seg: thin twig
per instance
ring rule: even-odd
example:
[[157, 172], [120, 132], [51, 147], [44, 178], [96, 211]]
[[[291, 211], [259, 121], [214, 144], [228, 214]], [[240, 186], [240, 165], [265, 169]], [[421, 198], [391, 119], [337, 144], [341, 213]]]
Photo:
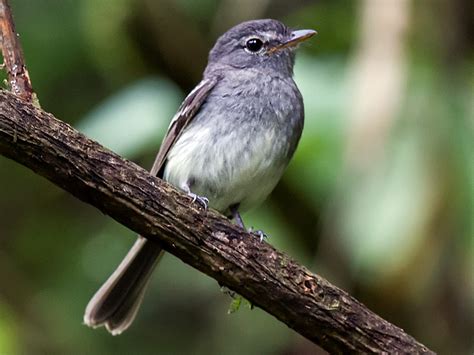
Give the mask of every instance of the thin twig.
[[23, 99], [23, 100], [37, 104], [36, 100], [36, 96], [33, 90], [28, 72], [23, 56], [23, 52], [16, 32], [10, 7], [7, 0], [0, 0], [0, 45], [4, 61], [3, 65], [6, 69], [7, 73], [7, 82], [10, 90], [16, 95]]

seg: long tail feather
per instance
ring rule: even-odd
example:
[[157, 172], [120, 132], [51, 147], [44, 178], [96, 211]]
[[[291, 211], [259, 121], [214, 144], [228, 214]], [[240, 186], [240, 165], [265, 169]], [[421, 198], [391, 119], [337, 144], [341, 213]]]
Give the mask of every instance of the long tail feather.
[[94, 327], [105, 326], [110, 333], [114, 335], [118, 335], [128, 328], [133, 321], [136, 315], [143, 298], [152, 273], [161, 258], [163, 251], [158, 245], [149, 241], [142, 237], [139, 237], [124, 259], [115, 271], [96, 293], [87, 305], [84, 317], [84, 323], [89, 326]]

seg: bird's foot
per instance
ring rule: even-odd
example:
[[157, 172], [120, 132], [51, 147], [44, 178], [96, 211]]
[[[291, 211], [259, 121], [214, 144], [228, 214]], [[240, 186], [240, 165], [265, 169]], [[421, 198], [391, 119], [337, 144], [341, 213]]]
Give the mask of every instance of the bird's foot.
[[230, 206], [230, 210], [233, 217], [237, 225], [238, 225], [244, 230], [251, 234], [255, 235], [259, 238], [261, 242], [269, 236], [267, 234], [261, 230], [256, 230], [252, 227], [248, 229], [245, 226], [239, 212], [238, 213], [239, 204], [235, 204]]
[[203, 196], [200, 196], [191, 192], [188, 192], [187, 195], [192, 199], [192, 203], [198, 202], [203, 208], [205, 210], [207, 210], [208, 209], [209, 199]]
[[260, 230], [254, 230], [252, 226], [251, 228], [248, 229], [248, 232], [254, 235], [260, 239], [260, 243], [261, 242], [269, 237], [264, 231]]

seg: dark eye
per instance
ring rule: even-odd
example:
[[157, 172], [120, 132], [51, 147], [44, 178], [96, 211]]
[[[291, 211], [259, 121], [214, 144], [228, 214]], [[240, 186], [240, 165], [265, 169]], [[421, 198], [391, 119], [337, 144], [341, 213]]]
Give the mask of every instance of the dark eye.
[[261, 50], [263, 46], [263, 42], [260, 39], [256, 38], [252, 38], [248, 40], [247, 41], [245, 47], [251, 52], [257, 52]]

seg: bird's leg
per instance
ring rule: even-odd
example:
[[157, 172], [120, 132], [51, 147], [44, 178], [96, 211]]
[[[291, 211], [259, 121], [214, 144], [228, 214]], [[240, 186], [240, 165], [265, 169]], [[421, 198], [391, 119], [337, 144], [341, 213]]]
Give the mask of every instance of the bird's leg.
[[239, 212], [238, 211], [239, 205], [240, 204], [230, 205], [229, 209], [231, 213], [232, 217], [235, 221], [237, 225], [239, 225], [242, 229], [247, 230], [244, 224], [242, 217], [241, 217]]
[[207, 210], [209, 202], [208, 198], [204, 197], [205, 196], [200, 196], [196, 194], [191, 192], [190, 188], [188, 183], [187, 182], [181, 185], [181, 189], [192, 199], [192, 203], [193, 203], [197, 201], [205, 210]]
[[239, 204], [236, 204], [229, 207], [232, 217], [235, 221], [237, 225], [238, 225], [243, 229], [248, 232], [259, 237], [260, 241], [262, 241], [266, 238], [269, 237], [261, 230], [253, 230], [253, 228], [252, 227], [248, 229], [245, 226], [242, 218], [239, 212], [238, 213]]

